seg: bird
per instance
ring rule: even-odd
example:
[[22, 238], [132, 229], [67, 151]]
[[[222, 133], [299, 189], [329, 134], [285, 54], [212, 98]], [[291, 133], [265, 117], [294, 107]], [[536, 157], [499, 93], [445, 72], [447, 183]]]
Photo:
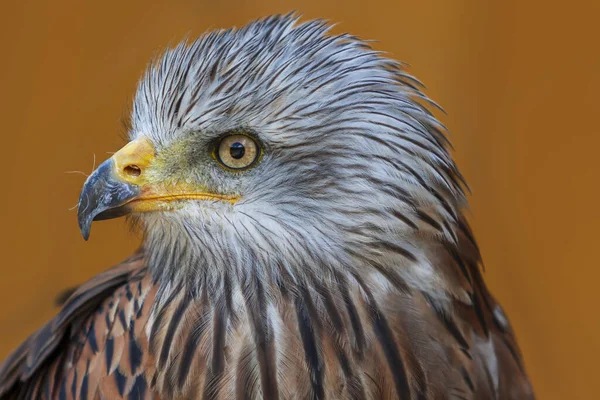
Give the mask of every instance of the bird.
[[129, 258], [70, 291], [57, 315], [23, 342], [0, 366], [0, 399], [533, 399], [534, 394], [510, 320], [484, 283], [482, 257], [466, 217], [468, 186], [453, 160], [446, 127], [435, 117], [437, 106], [403, 64], [372, 48], [370, 43], [350, 34], [333, 34], [328, 20], [304, 20], [295, 13], [257, 19], [239, 28], [212, 31], [168, 48], [149, 63], [135, 92], [126, 145], [97, 167], [84, 183], [78, 205], [78, 224], [86, 241], [94, 221], [125, 217], [142, 238], [141, 247]]

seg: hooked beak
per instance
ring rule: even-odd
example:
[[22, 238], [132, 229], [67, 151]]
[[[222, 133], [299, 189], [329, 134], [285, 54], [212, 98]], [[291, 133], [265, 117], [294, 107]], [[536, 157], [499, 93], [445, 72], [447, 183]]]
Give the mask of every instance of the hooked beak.
[[155, 150], [149, 139], [144, 136], [129, 143], [102, 164], [89, 176], [84, 185], [80, 196], [78, 208], [78, 221], [80, 230], [85, 241], [89, 238], [92, 222], [98, 220], [112, 219], [132, 213], [159, 211], [168, 211], [176, 208], [184, 200], [219, 200], [234, 204], [240, 197], [209, 193], [203, 187], [195, 187], [177, 182], [168, 182], [156, 178], [152, 171], [155, 158]]

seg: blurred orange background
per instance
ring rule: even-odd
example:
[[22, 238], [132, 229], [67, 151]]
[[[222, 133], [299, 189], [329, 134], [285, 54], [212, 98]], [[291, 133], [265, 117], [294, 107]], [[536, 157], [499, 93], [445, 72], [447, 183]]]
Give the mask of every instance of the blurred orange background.
[[600, 295], [595, 282], [600, 278], [598, 255], [600, 216], [598, 204], [599, 163], [598, 100], [600, 90], [599, 7], [578, 2], [449, 0], [429, 1], [271, 1], [115, 1], [89, 2], [62, 0], [58, 1], [4, 1], [0, 13], [0, 111], [2, 147], [0, 170], [4, 188], [0, 200], [2, 262], [0, 268], [0, 359], [57, 311], [52, 303], [59, 290], [81, 282], [132, 253], [139, 239], [128, 232], [121, 220], [95, 224], [91, 240], [85, 243], [78, 232], [75, 207], [84, 176], [64, 172], [77, 170], [89, 173], [96, 157], [96, 165], [124, 143], [122, 123], [138, 79], [151, 55], [189, 33], [194, 37], [209, 29], [243, 25], [247, 20], [296, 9], [307, 18], [323, 17], [339, 23], [334, 32], [348, 31], [365, 39], [376, 39], [375, 47], [411, 64], [410, 70], [428, 86], [427, 93], [449, 113], [440, 117], [450, 130], [457, 161], [473, 188], [471, 219], [484, 256], [487, 282], [506, 308], [516, 332], [539, 399], [592, 399], [600, 392], [599, 365], [600, 349]]

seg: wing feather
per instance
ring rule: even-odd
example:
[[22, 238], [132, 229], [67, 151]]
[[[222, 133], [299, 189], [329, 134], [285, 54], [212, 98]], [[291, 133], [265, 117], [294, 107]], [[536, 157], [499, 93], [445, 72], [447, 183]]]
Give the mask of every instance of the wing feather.
[[[82, 357], [97, 362], [95, 355], [104, 350], [105, 342], [102, 338], [106, 336], [101, 327], [110, 332], [106, 324], [111, 318], [107, 309], [106, 298], [120, 286], [144, 269], [141, 255], [137, 253], [124, 262], [98, 275], [75, 290], [65, 302], [58, 315], [24, 341], [0, 366], [0, 398], [37, 398], [45, 393], [56, 394], [63, 392], [67, 395], [74, 392], [80, 395], [82, 390], [88, 392], [92, 383], [88, 377], [90, 370], [84, 364], [72, 369], [66, 381], [63, 376], [63, 366], [66, 361], [72, 363]], [[95, 314], [96, 318], [88, 318]]]

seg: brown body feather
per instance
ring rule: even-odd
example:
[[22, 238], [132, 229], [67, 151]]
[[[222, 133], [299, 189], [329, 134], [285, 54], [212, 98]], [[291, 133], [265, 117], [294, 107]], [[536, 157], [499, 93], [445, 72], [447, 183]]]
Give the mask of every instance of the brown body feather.
[[480, 275], [475, 249], [471, 248], [469, 253], [446, 254], [449, 265], [442, 266], [469, 293], [470, 303], [455, 300], [452, 309], [441, 309], [423, 293], [386, 286], [368, 276], [337, 276], [337, 286], [326, 285], [318, 279], [296, 286], [266, 287], [256, 279], [249, 279], [245, 286], [223, 282], [216, 295], [203, 287], [195, 294], [184, 288], [177, 289], [163, 308], [155, 308], [156, 286], [146, 271], [142, 256], [138, 255], [98, 276], [76, 290], [54, 319], [33, 335], [7, 359], [0, 369], [0, 399], [52, 398], [57, 399], [148, 399], [193, 398], [216, 399], [508, 399], [533, 398], [512, 331], [499, 306], [489, 294]]

